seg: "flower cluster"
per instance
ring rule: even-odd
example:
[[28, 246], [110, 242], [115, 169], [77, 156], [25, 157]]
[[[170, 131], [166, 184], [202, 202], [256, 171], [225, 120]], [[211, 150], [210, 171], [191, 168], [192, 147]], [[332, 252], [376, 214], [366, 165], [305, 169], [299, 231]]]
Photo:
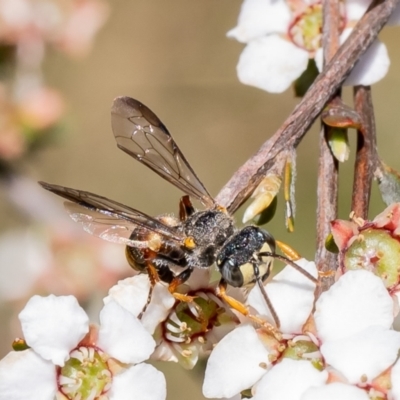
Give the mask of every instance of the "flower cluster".
[[25, 52], [36, 50], [43, 52], [44, 47], [47, 43], [71, 55], [83, 55], [89, 50], [95, 35], [106, 19], [108, 11], [105, 3], [101, 0], [57, 0], [0, 0], [0, 42], [9, 45], [15, 45]]
[[[144, 274], [125, 279], [111, 289], [100, 314], [100, 327], [89, 326], [88, 318], [72, 296], [42, 298], [34, 295], [20, 315], [26, 349], [9, 353], [0, 363], [0, 398], [19, 400], [39, 391], [42, 399], [114, 399], [137, 398], [165, 399], [165, 379], [161, 373], [142, 361], [150, 359], [178, 362], [187, 368], [193, 368], [200, 356], [209, 354], [202, 393], [207, 397], [228, 398], [242, 394], [256, 398], [313, 400], [318, 398], [387, 399], [400, 399], [399, 363], [396, 358], [400, 347], [400, 333], [391, 328], [398, 308], [396, 297], [391, 297], [381, 278], [366, 269], [349, 270], [340, 277], [337, 282], [315, 302], [316, 283], [289, 265], [265, 284], [265, 290], [279, 318], [279, 334], [251, 323], [254, 319], [240, 315], [221, 300], [208, 270], [196, 270], [188, 282], [172, 295], [165, 284], [158, 282], [153, 286]], [[251, 290], [246, 299], [242, 290], [228, 293], [239, 301], [246, 302], [253, 317], [274, 323], [274, 317], [257, 285]], [[376, 223], [394, 233], [398, 212], [378, 216]], [[317, 278], [315, 263], [300, 259], [295, 263], [310, 275]], [[22, 376], [26, 377], [26, 385], [19, 385]]]
[[[386, 398], [400, 399], [400, 381], [398, 372], [400, 364], [397, 360], [397, 354], [400, 347], [400, 333], [392, 329], [394, 310], [394, 303], [380, 279], [366, 270], [348, 272], [316, 301], [314, 314], [299, 317], [295, 303], [291, 303], [291, 310], [287, 309], [284, 314], [290, 322], [290, 317], [297, 319], [296, 326], [284, 326], [282, 341], [277, 341], [264, 333], [262, 329], [257, 329], [247, 324], [239, 326], [218, 343], [211, 355], [207, 366], [203, 390], [205, 397], [228, 398], [249, 390], [254, 400], [264, 399], [279, 400], [285, 398], [307, 400], [326, 398], [349, 398], [353, 399]], [[313, 300], [313, 292], [310, 286], [308, 296], [311, 300], [308, 305], [308, 309], [312, 308]], [[304, 303], [301, 309], [306, 308]]]
[[59, 399], [97, 399], [102, 400], [113, 399], [144, 398], [152, 400], [163, 400], [166, 396], [166, 385], [164, 376], [152, 366], [144, 363], [154, 350], [155, 342], [136, 317], [114, 302], [106, 304], [100, 314], [100, 327], [90, 326], [87, 315], [72, 296], [55, 297], [51, 296], [45, 298], [34, 296], [19, 315], [26, 343], [30, 347], [21, 351], [11, 351], [0, 363], [0, 398], [12, 400], [22, 400], [28, 398], [48, 400]]
[[44, 143], [60, 126], [60, 121], [65, 109], [63, 97], [56, 90], [48, 87], [43, 81], [42, 66], [48, 45], [61, 50], [69, 56], [83, 56], [89, 51], [95, 34], [104, 23], [108, 13], [106, 5], [102, 0], [75, 0], [71, 1], [47, 0], [0, 0], [0, 44], [2, 79], [0, 86], [0, 161], [5, 170], [9, 163], [17, 160]]
[[57, 125], [64, 112], [65, 107], [63, 98], [56, 90], [41, 86], [25, 92], [17, 99], [11, 99], [5, 86], [0, 84], [0, 159], [5, 162], [9, 162], [20, 158], [40, 143], [45, 141]]
[[[235, 28], [228, 32], [228, 36], [246, 44], [245, 48], [241, 54], [237, 68], [238, 77], [242, 83], [254, 86], [272, 93], [279, 93], [285, 91], [307, 68], [310, 59], [315, 59], [320, 70], [322, 70], [322, 50], [321, 46], [322, 28], [322, 1], [316, 0], [244, 0], [239, 17], [238, 24]], [[378, 40], [367, 51], [345, 82], [348, 85], [370, 85], [382, 79], [387, 73], [390, 63], [385, 45]], [[351, 32], [355, 24], [363, 15], [371, 2], [364, 0], [345, 0], [341, 12], [341, 43], [345, 40]], [[388, 22], [393, 25], [400, 23], [400, 6]]]
[[[187, 369], [193, 368], [201, 356], [208, 355], [216, 343], [239, 324], [241, 317], [234, 313], [218, 296], [216, 290], [216, 283], [210, 283], [210, 272], [206, 270], [195, 270], [189, 281], [181, 288], [177, 301], [162, 283], [157, 283], [152, 289], [147, 276], [139, 275], [121, 281], [111, 289], [104, 302], [115, 301], [136, 316], [140, 316], [142, 324], [155, 338], [157, 345], [151, 359], [178, 362]], [[245, 300], [240, 290], [233, 290], [229, 293], [238, 300]], [[152, 299], [146, 304], [150, 294]]]

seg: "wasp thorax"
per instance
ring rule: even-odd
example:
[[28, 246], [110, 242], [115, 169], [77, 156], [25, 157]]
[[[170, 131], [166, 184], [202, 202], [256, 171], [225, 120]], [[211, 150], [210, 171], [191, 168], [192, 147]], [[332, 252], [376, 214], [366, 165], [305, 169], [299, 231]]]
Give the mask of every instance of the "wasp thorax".
[[205, 211], [200, 211], [195, 214], [191, 218], [187, 220], [183, 228], [186, 235], [193, 238], [197, 246], [205, 246], [212, 244], [217, 247], [222, 246], [228, 238], [233, 234], [234, 230], [233, 221], [231, 217], [222, 211], [214, 210], [209, 210]]
[[263, 253], [274, 253], [275, 249], [275, 242], [272, 236], [266, 231], [254, 226], [248, 226], [238, 232], [230, 238], [218, 254], [216, 262], [223, 279], [232, 286], [237, 287], [241, 287], [247, 284], [252, 283], [259, 277], [264, 280], [268, 275], [271, 262], [271, 257]]

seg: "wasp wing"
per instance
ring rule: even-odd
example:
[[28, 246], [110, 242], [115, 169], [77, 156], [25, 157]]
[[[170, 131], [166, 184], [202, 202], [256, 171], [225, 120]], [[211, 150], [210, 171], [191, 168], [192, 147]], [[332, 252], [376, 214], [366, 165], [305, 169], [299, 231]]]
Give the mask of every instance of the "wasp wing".
[[210, 208], [216, 204], [199, 179], [164, 125], [156, 115], [147, 107], [138, 101], [129, 97], [119, 97], [114, 100], [111, 113], [112, 125], [112, 129], [119, 148], [151, 169], [184, 192], [198, 199], [206, 206]]
[[[38, 182], [42, 187], [72, 202], [91, 212], [70, 212], [72, 219], [84, 224], [84, 229], [97, 236], [104, 235], [105, 240], [107, 235], [111, 235], [112, 239], [106, 239], [112, 241], [117, 241], [116, 236], [121, 235], [120, 242], [128, 244], [126, 240], [128, 234], [128, 230], [131, 226], [131, 231], [138, 226], [156, 233], [166, 238], [182, 243], [185, 237], [172, 227], [164, 224], [160, 221], [137, 210], [120, 203], [92, 193], [43, 182]], [[101, 225], [105, 226], [103, 234], [101, 232]], [[111, 234], [111, 230], [115, 230], [115, 234]], [[103, 215], [103, 218], [98, 218]]]
[[76, 203], [68, 202], [63, 203], [68, 213], [73, 220], [83, 225], [83, 229], [87, 232], [104, 240], [115, 243], [122, 244], [138, 248], [147, 248], [150, 246], [150, 242], [145, 240], [135, 240], [131, 239], [131, 234], [138, 226], [138, 225], [124, 219], [122, 219], [96, 211], [88, 209]]

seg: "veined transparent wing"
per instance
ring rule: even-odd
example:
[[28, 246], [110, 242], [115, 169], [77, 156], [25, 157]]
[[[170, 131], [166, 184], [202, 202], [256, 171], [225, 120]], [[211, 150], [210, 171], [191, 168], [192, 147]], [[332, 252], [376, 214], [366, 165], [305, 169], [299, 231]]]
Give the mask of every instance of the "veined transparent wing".
[[76, 222], [82, 224], [84, 231], [89, 233], [102, 239], [110, 242], [122, 244], [138, 248], [149, 248], [149, 241], [132, 240], [130, 237], [137, 225], [129, 221], [86, 208], [76, 203], [70, 202], [69, 201], [64, 203], [66, 209], [71, 218]]
[[215, 206], [215, 202], [211, 197], [202, 183], [199, 179], [164, 125], [156, 115], [147, 107], [138, 101], [129, 97], [119, 97], [114, 100], [111, 113], [112, 115], [112, 129], [119, 148], [134, 158], [150, 168], [162, 177], [186, 193], [200, 200], [205, 206], [210, 208]]
[[[92, 193], [43, 182], [38, 182], [42, 187], [72, 202], [91, 212], [85, 214], [80, 212], [76, 213], [70, 212], [71, 217], [77, 221], [86, 224], [86, 229], [97, 236], [101, 235], [101, 226], [103, 223], [105, 231], [109, 232], [103, 235], [111, 235], [110, 228], [121, 233], [121, 243], [125, 240], [129, 226], [132, 226], [131, 232], [137, 226], [141, 227], [156, 233], [166, 238], [182, 243], [185, 239], [184, 235], [179, 232], [174, 228], [164, 224], [160, 221], [137, 210], [120, 203]], [[103, 219], [96, 217], [102, 215]], [[118, 221], [117, 225], [114, 221]]]

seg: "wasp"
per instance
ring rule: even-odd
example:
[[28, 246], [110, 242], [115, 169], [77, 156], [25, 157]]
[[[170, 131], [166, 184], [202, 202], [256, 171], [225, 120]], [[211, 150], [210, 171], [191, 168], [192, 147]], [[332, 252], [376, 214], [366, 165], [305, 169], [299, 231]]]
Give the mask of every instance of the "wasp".
[[[150, 109], [140, 102], [130, 97], [119, 97], [114, 100], [111, 112], [112, 130], [119, 148], [152, 170], [185, 193], [179, 203], [179, 218], [168, 215], [152, 217], [138, 210], [101, 196], [92, 193], [43, 182], [39, 182], [44, 188], [68, 200], [65, 204], [67, 211], [73, 220], [82, 224], [85, 231], [108, 241], [125, 244], [127, 260], [132, 267], [140, 272], [147, 272], [153, 282], [159, 279], [169, 285], [170, 292], [174, 293], [178, 286], [188, 280], [194, 268], [209, 268], [215, 264], [220, 272], [219, 294], [229, 304], [241, 312], [246, 313], [245, 307], [228, 296], [225, 291], [228, 284], [234, 287], [243, 287], [257, 282], [278, 326], [280, 321], [273, 309], [262, 284], [270, 274], [273, 258], [280, 258], [296, 268], [301, 269], [295, 263], [275, 253], [275, 241], [270, 233], [256, 226], [247, 226], [241, 229], [236, 228], [232, 216], [212, 198], [186, 159], [164, 124]], [[204, 210], [196, 210], [192, 203], [191, 198], [197, 199], [204, 206]], [[307, 271], [301, 270], [311, 280], [316, 281]]]

